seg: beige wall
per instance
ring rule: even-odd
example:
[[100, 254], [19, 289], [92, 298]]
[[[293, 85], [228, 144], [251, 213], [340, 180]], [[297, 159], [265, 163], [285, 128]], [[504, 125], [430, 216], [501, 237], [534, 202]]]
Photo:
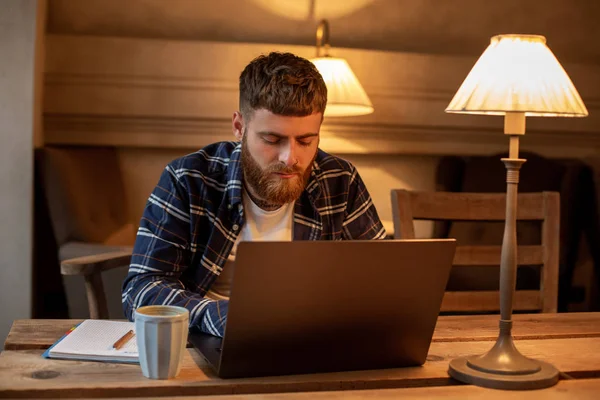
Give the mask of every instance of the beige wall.
[[31, 292], [33, 168], [34, 92], [36, 26], [36, 18], [39, 2], [35, 0], [2, 0], [0, 14], [0, 187], [2, 192], [0, 202], [0, 349], [14, 319], [27, 318], [31, 315]]
[[[309, 58], [314, 56], [314, 47], [306, 46], [139, 39], [110, 37], [48, 35], [47, 40], [44, 104], [45, 142], [51, 144], [86, 145], [114, 145], [124, 147], [195, 149], [219, 140], [229, 140], [231, 136], [231, 114], [238, 104], [238, 77], [241, 70], [256, 56], [271, 51], [290, 51]], [[507, 149], [507, 139], [502, 133], [503, 121], [501, 117], [446, 114], [444, 110], [477, 58], [336, 48], [336, 55], [346, 58], [371, 99], [376, 110], [372, 114], [349, 118], [327, 118], [322, 128], [321, 148], [335, 154], [404, 154], [409, 155], [472, 154], [492, 154]], [[588, 118], [528, 118], [527, 134], [520, 144], [523, 150], [529, 150], [551, 157], [580, 157], [595, 156], [600, 145], [600, 112], [600, 65], [564, 64], [586, 103], [590, 114]]]
[[330, 22], [333, 51], [340, 47], [412, 52], [424, 54], [449, 54], [478, 56], [489, 42], [490, 36], [501, 33], [533, 33], [545, 35], [561, 61], [578, 62], [600, 62], [600, 47], [592, 45], [600, 40], [597, 0], [509, 0], [495, 1], [473, 0], [218, 0], [51, 0], [48, 30], [52, 33], [168, 39], [193, 41], [204, 40], [226, 42], [282, 43], [314, 46], [317, 21], [326, 17]]

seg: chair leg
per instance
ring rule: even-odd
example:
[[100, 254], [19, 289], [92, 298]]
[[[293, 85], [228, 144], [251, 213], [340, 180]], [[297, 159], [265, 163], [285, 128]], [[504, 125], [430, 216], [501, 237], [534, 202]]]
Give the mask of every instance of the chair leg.
[[86, 290], [90, 314], [90, 319], [108, 319], [108, 308], [105, 294], [101, 275], [98, 272], [84, 276], [85, 280]]

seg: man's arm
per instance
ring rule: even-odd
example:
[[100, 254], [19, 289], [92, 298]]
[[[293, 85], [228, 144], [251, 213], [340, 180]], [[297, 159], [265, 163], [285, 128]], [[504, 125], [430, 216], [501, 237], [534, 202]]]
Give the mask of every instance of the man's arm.
[[191, 258], [190, 231], [190, 218], [187, 191], [179, 181], [171, 167], [167, 166], [163, 172], [156, 187], [149, 198], [141, 220], [134, 247], [128, 274], [123, 284], [122, 301], [125, 314], [129, 320], [133, 320], [135, 308], [147, 305], [175, 305], [187, 308], [190, 313], [190, 328], [198, 328], [202, 331], [217, 336], [223, 336], [228, 304], [228, 301], [216, 301], [205, 298], [199, 294], [186, 289], [180, 280], [181, 276], [188, 267]]
[[384, 239], [386, 235], [385, 229], [379, 218], [378, 214], [366, 187], [355, 167], [352, 167], [348, 197], [348, 202], [346, 212], [343, 223], [343, 230], [344, 240], [361, 240]]

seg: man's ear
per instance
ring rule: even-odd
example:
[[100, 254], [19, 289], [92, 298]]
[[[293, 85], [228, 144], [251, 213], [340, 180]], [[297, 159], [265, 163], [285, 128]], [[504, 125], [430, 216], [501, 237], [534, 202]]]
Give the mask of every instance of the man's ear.
[[232, 122], [232, 129], [234, 136], [238, 139], [236, 140], [241, 141], [243, 136], [244, 130], [244, 122], [242, 114], [238, 111], [237, 111], [233, 113]]

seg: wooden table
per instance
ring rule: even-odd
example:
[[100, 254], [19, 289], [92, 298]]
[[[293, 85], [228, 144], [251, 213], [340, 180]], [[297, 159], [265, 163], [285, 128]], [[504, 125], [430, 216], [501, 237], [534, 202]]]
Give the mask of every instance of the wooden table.
[[[497, 336], [498, 316], [439, 317], [427, 362], [421, 367], [245, 379], [224, 380], [217, 378], [195, 349], [187, 349], [181, 373], [177, 379], [160, 381], [147, 379], [142, 376], [138, 365], [132, 365], [41, 359], [42, 349], [47, 348], [77, 321], [22, 320], [15, 322], [5, 344], [5, 350], [0, 356], [0, 397], [50, 397], [63, 398], [86, 397], [124, 397], [224, 395], [254, 393], [253, 399], [316, 399], [363, 398], [391, 399], [399, 396], [411, 398], [435, 398], [439, 397], [460, 398], [481, 396], [495, 398], [511, 399], [524, 392], [502, 392], [458, 384], [447, 375], [448, 362], [455, 357], [488, 351]], [[600, 393], [600, 375], [600, 313], [516, 315], [514, 333], [518, 347], [525, 355], [550, 362], [563, 372], [563, 381], [553, 388], [529, 393], [533, 395], [543, 394], [541, 398], [563, 398], [567, 395], [582, 398]], [[321, 393], [281, 393], [286, 392], [317, 392]]]

